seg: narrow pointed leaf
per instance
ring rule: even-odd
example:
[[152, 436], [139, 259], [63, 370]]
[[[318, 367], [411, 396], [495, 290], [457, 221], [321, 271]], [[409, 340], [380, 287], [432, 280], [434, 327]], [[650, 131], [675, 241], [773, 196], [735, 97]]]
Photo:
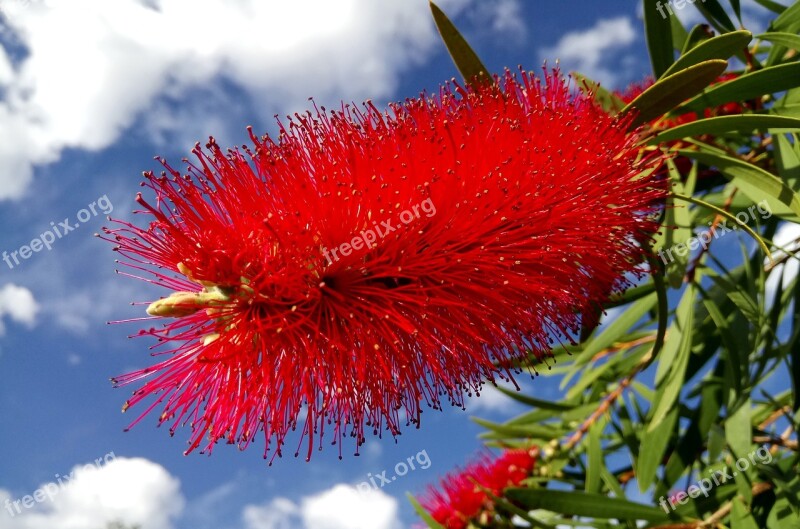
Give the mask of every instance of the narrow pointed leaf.
[[711, 210], [736, 224], [750, 235], [759, 245], [769, 259], [772, 259], [771, 253], [767, 245], [760, 235], [737, 217], [729, 212], [702, 200], [687, 196], [675, 195], [675, 197], [685, 201], [699, 205]]
[[778, 14], [782, 13], [786, 10], [786, 6], [771, 0], [754, 0], [755, 2], [768, 9]]
[[800, 86], [800, 63], [794, 62], [763, 69], [742, 75], [735, 79], [715, 85], [678, 108], [678, 112], [689, 111], [701, 111], [707, 108], [715, 107], [731, 101], [743, 101], [756, 98], [765, 94], [771, 94], [784, 91], [795, 87]]
[[461, 34], [452, 22], [438, 6], [430, 1], [430, 8], [438, 30], [450, 54], [453, 61], [461, 74], [467, 83], [471, 83], [482, 77], [488, 81], [488, 70], [466, 40]]
[[673, 407], [653, 431], [645, 431], [642, 436], [639, 454], [637, 459], [636, 476], [640, 491], [646, 491], [656, 478], [657, 471], [662, 462], [678, 417], [678, 407]]
[[681, 55], [684, 55], [692, 49], [715, 36], [715, 34], [711, 28], [706, 24], [698, 24], [692, 28], [692, 29], [688, 36], [684, 45], [681, 49]]
[[735, 54], [745, 48], [752, 39], [752, 33], [745, 30], [742, 30], [728, 33], [706, 40], [678, 58], [663, 75], [668, 76], [678, 71], [707, 60], [716, 59], [727, 59]]
[[725, 10], [717, 0], [702, 0], [702, 2], [696, 2], [695, 6], [710, 22], [718, 27], [718, 29], [723, 29], [726, 31], [735, 31], [735, 25], [727, 14]]
[[789, 6], [772, 22], [771, 29], [793, 33], [796, 33], [800, 28], [800, 2], [795, 2]]
[[624, 108], [622, 114], [636, 110], [637, 114], [631, 126], [637, 126], [659, 117], [673, 109], [682, 102], [700, 92], [722, 74], [727, 67], [727, 62], [723, 60], [709, 60], [692, 66], [661, 79], [646, 90]]
[[756, 36], [757, 39], [765, 40], [784, 47], [800, 50], [800, 36], [794, 34], [783, 32], [769, 32]]
[[594, 494], [547, 489], [518, 488], [506, 489], [506, 496], [513, 501], [523, 505], [530, 510], [542, 509], [567, 515], [606, 519], [629, 520], [643, 520], [651, 522], [664, 522], [669, 519], [666, 513], [657, 507], [633, 502], [600, 494]]
[[751, 199], [755, 202], [766, 200], [774, 213], [779, 215], [788, 211], [800, 217], [800, 197], [780, 178], [756, 166], [737, 158], [709, 152], [700, 152], [681, 148], [678, 153], [711, 166], [716, 167]]
[[674, 47], [672, 41], [671, 23], [661, 2], [657, 0], [643, 0], [645, 30], [647, 43], [654, 77], [658, 80], [674, 61]]
[[703, 135], [719, 135], [731, 132], [737, 132], [754, 133], [757, 129], [766, 132], [769, 128], [780, 129], [800, 128], [800, 119], [783, 116], [756, 114], [750, 115], [740, 115], [722, 116], [698, 120], [671, 128], [659, 134], [649, 142], [653, 144], [667, 142], [688, 137]]

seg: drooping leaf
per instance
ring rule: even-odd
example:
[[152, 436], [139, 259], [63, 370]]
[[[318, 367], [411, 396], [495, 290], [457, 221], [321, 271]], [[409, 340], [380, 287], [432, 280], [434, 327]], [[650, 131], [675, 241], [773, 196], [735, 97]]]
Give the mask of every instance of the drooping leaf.
[[645, 492], [654, 481], [658, 469], [661, 465], [663, 458], [678, 418], [678, 407], [672, 407], [652, 431], [646, 431], [642, 433], [641, 445], [636, 468], [636, 476], [640, 491]]
[[664, 511], [656, 507], [598, 494], [547, 489], [513, 488], [506, 491], [506, 496], [530, 509], [545, 509], [567, 515], [606, 519], [629, 520], [643, 520], [651, 522], [666, 522], [669, 518]]
[[770, 29], [783, 32], [796, 33], [800, 28], [800, 3], [795, 1], [794, 3], [785, 8], [785, 10], [774, 20], [770, 26]]
[[800, 63], [795, 62], [780, 65], [745, 74], [723, 83], [716, 84], [679, 107], [675, 112], [694, 111], [701, 111], [706, 108], [713, 108], [732, 101], [744, 101], [756, 98], [765, 94], [772, 94], [800, 86]]
[[741, 458], [746, 456], [750, 450], [752, 442], [751, 411], [751, 404], [748, 398], [738, 408], [731, 412], [725, 422], [725, 434], [727, 443], [730, 448], [737, 458]]
[[749, 31], [741, 30], [720, 35], [704, 41], [677, 59], [663, 75], [667, 76], [704, 61], [714, 59], [727, 59], [747, 46], [752, 39], [752, 35]]
[[659, 117], [668, 112], [687, 99], [701, 91], [722, 74], [727, 66], [727, 62], [723, 60], [710, 60], [699, 63], [659, 80], [627, 105], [620, 114], [635, 110], [637, 113], [631, 126], [637, 126]]
[[783, 180], [761, 168], [740, 159], [725, 155], [708, 152], [695, 151], [687, 149], [680, 149], [678, 153], [701, 162], [711, 167], [715, 167], [754, 202], [759, 203], [763, 200], [766, 200], [773, 213], [781, 216], [793, 214], [800, 217], [800, 197]]
[[762, 40], [766, 40], [785, 47], [800, 50], [800, 36], [791, 33], [781, 32], [768, 32], [759, 35], [755, 38]]
[[778, 14], [782, 13], [786, 10], [786, 6], [777, 2], [770, 0], [754, 0], [755, 2], [768, 9]]
[[674, 127], [658, 134], [649, 143], [654, 144], [662, 143], [693, 136], [706, 135], [720, 135], [731, 132], [753, 133], [757, 130], [766, 131], [771, 128], [776, 129], [800, 128], [800, 119], [789, 117], [758, 114], [759, 115], [735, 115], [714, 117], [695, 121]]

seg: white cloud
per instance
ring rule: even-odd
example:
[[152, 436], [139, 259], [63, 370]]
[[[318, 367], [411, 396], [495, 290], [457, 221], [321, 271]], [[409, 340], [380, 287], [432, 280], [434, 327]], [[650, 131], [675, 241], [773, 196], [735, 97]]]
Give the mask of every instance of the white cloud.
[[278, 498], [265, 505], [249, 505], [245, 507], [242, 518], [246, 529], [397, 529], [401, 527], [398, 517], [398, 505], [397, 500], [379, 491], [375, 491], [368, 494], [361, 494], [353, 486], [339, 484], [314, 496], [303, 498], [299, 505], [285, 498]]
[[[172, 520], [181, 513], [184, 504], [179, 482], [162, 467], [145, 459], [115, 458], [112, 452], [105, 462], [74, 467], [71, 479], [59, 475], [50, 487], [52, 500], [45, 496], [30, 509], [25, 509], [21, 503], [16, 505], [22, 513], [16, 514], [14, 500], [7, 492], [0, 490], [0, 501], [4, 505], [0, 515], [0, 529], [105, 529], [107, 523], [117, 521], [130, 525], [140, 524], [142, 529], [173, 529]], [[48, 484], [43, 484], [39, 489], [46, 491]], [[61, 478], [62, 487], [58, 485], [57, 478]], [[9, 515], [9, 510], [15, 513], [13, 517]], [[10, 506], [5, 499], [12, 500]]]
[[291, 529], [293, 523], [297, 522], [299, 515], [299, 509], [294, 503], [287, 499], [283, 498], [278, 498], [265, 505], [261, 506], [249, 505], [244, 508], [242, 517], [246, 529]]
[[609, 59], [619, 59], [623, 48], [631, 45], [636, 39], [637, 33], [631, 18], [623, 16], [611, 19], [601, 19], [592, 27], [587, 30], [570, 32], [564, 35], [554, 47], [541, 50], [540, 55], [551, 63], [557, 59], [561, 62], [563, 69], [570, 71], [576, 71], [600, 82], [605, 86], [614, 88], [617, 84], [621, 75], [612, 68]]
[[505, 42], [512, 41], [516, 44], [520, 44], [524, 42], [527, 36], [527, 28], [524, 22], [522, 7], [519, 0], [504, 0], [486, 1], [479, 3], [473, 17], [476, 23], [496, 34], [502, 34]]
[[30, 328], [34, 326], [39, 307], [31, 291], [26, 288], [10, 283], [6, 283], [0, 290], [0, 335], [4, 334], [5, 329], [3, 323], [3, 319], [6, 315], [13, 321], [24, 324]]
[[[0, 157], [0, 200], [21, 197], [29, 186], [34, 166], [57, 161], [65, 148], [96, 150], [109, 146], [146, 111], [166, 100], [180, 101], [189, 90], [213, 90], [214, 85], [223, 77], [253, 96], [263, 116], [307, 105], [306, 98], [356, 100], [388, 97], [394, 89], [401, 71], [426, 57], [438, 41], [425, 0], [337, 0], [264, 1], [260, 0], [210, 0], [201, 7], [184, 0], [115, 0], [72, 0], [68, 2], [35, 0], [31, 2], [4, 2], [3, 40], [16, 43], [26, 53], [11, 59], [0, 49]], [[157, 137], [167, 125], [177, 131], [193, 119], [192, 112], [177, 110], [170, 126], [155, 118], [151, 124]], [[467, 0], [443, 2], [452, 15], [464, 7]], [[509, 24], [506, 6], [495, 20], [501, 29]], [[209, 115], [204, 121], [212, 125], [220, 121]], [[220, 116], [226, 115], [224, 105], [216, 105]]]
[[[490, 383], [486, 383], [480, 392], [480, 396], [474, 395], [470, 397], [466, 408], [471, 412], [475, 412], [479, 411], [486, 412], [507, 412], [513, 409], [516, 401], [501, 392]], [[516, 391], [516, 389], [512, 384], [504, 383], [498, 383], [498, 385], [510, 390]]]
[[[797, 275], [800, 270], [800, 263], [797, 259], [792, 258], [774, 268], [767, 279], [765, 286], [765, 291], [766, 302], [768, 306], [772, 306], [780, 279], [782, 277], [782, 287], [787, 288]], [[776, 246], [785, 247], [788, 251], [796, 252], [800, 251], [800, 245], [794, 241], [800, 240], [800, 225], [787, 222], [782, 224], [773, 237], [773, 241]], [[777, 260], [785, 257], [785, 252], [781, 251], [773, 252], [773, 258]]]

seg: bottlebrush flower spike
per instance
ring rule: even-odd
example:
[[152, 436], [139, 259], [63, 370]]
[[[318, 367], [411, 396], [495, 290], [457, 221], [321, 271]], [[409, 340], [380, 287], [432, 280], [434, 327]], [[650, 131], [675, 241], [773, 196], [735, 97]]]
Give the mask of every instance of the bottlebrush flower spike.
[[[464, 529], [473, 521], [483, 518], [490, 519], [494, 512], [493, 501], [487, 490], [494, 496], [502, 496], [503, 489], [520, 485], [526, 478], [530, 477], [538, 457], [538, 447], [528, 449], [518, 449], [508, 450], [495, 459], [485, 453], [463, 470], [450, 473], [441, 480], [438, 488], [430, 486], [420, 501], [421, 506], [430, 513], [431, 517], [447, 529]], [[484, 520], [481, 526], [489, 526], [488, 520]]]
[[656, 230], [665, 185], [652, 174], [658, 158], [640, 157], [636, 133], [595, 107], [591, 99], [572, 90], [558, 72], [546, 74], [544, 83], [527, 73], [505, 73], [494, 86], [442, 88], [436, 96], [407, 100], [384, 115], [368, 102], [361, 110], [345, 105], [339, 112], [311, 111], [281, 125], [279, 138], [250, 136], [255, 147], [224, 152], [212, 139], [183, 176], [166, 163], [163, 175], [145, 174], [156, 201], [138, 200], [152, 220], [146, 230], [124, 222], [105, 233], [133, 269], [151, 274], [174, 294], [150, 305], [150, 315], [173, 318], [162, 328], [142, 331], [160, 340], [168, 358], [155, 366], [117, 378], [118, 385], [147, 380], [126, 404], [126, 408], [154, 396], [165, 408], [159, 422], [191, 426], [190, 452], [206, 439], [208, 450], [220, 439], [246, 447], [260, 430], [266, 439], [265, 457], [273, 447], [279, 456], [288, 431], [301, 427], [300, 439], [308, 436], [308, 455], [330, 428], [335, 443], [350, 434], [360, 446], [368, 429], [399, 435], [402, 422], [418, 424], [424, 404], [439, 409], [445, 399], [458, 406], [487, 379], [509, 378], [514, 360], [527, 359], [526, 349], [543, 358], [553, 341], [570, 339], [614, 292], [622, 288], [647, 251], [642, 248]]

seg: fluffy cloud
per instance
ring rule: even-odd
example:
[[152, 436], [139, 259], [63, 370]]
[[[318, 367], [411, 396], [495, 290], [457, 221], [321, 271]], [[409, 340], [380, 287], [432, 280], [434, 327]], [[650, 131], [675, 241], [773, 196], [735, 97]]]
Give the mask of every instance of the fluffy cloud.
[[24, 324], [29, 327], [33, 327], [39, 307], [30, 290], [12, 283], [7, 283], [0, 290], [0, 335], [4, 334], [5, 329], [3, 323], [3, 319], [6, 315], [13, 321]]
[[[780, 281], [783, 289], [787, 288], [796, 277], [800, 268], [800, 262], [796, 259], [788, 259], [785, 263], [778, 265], [770, 274], [766, 282], [765, 287], [767, 304], [772, 306]], [[798, 252], [800, 245], [797, 241], [800, 241], [800, 225], [788, 222], [782, 224], [773, 237], [773, 241], [776, 246], [783, 247], [792, 252]], [[773, 252], [773, 259], [784, 259], [786, 254], [782, 251]]]
[[[388, 97], [395, 88], [399, 73], [434, 50], [437, 38], [425, 0], [337, 0], [298, 0], [290, 2], [250, 0], [210, 0], [201, 6], [182, 0], [70, 0], [29, 0], [3, 3], [4, 24], [0, 28], [0, 100], [0, 200], [23, 196], [31, 181], [33, 166], [55, 162], [65, 148], [96, 150], [110, 145], [144, 112], [163, 100], [183, 101], [185, 94], [194, 90], [211, 90], [223, 78], [255, 97], [264, 116], [306, 104], [306, 98], [355, 100]], [[442, 3], [453, 13], [464, 7], [470, 0], [450, 0]], [[502, 13], [513, 12], [513, 2], [504, 1]], [[183, 110], [174, 117], [194, 118]], [[156, 121], [155, 128], [167, 126]]]
[[637, 32], [633, 25], [632, 19], [624, 16], [611, 19], [601, 19], [592, 27], [587, 30], [566, 33], [555, 46], [541, 51], [542, 58], [548, 60], [559, 59], [565, 69], [569, 71], [577, 71], [610, 87], [615, 87], [619, 81], [619, 75], [611, 67], [608, 59], [619, 59], [620, 50], [632, 44], [636, 39]]
[[184, 504], [179, 482], [162, 467], [145, 459], [116, 458], [112, 452], [98, 462], [83, 466], [76, 466], [70, 476], [57, 476], [53, 484], [42, 484], [41, 491], [51, 490], [52, 501], [46, 495], [29, 510], [21, 504], [14, 505], [14, 501], [7, 492], [0, 490], [0, 502], [3, 508], [0, 512], [0, 529], [106, 529], [108, 523], [119, 522], [129, 525], [140, 524], [142, 529], [173, 529], [172, 520], [181, 513]]
[[245, 529], [400, 529], [397, 501], [380, 491], [361, 494], [352, 486], [339, 484], [321, 493], [302, 499], [299, 505], [285, 498], [278, 498], [265, 505], [250, 505], [245, 508], [242, 516]]

